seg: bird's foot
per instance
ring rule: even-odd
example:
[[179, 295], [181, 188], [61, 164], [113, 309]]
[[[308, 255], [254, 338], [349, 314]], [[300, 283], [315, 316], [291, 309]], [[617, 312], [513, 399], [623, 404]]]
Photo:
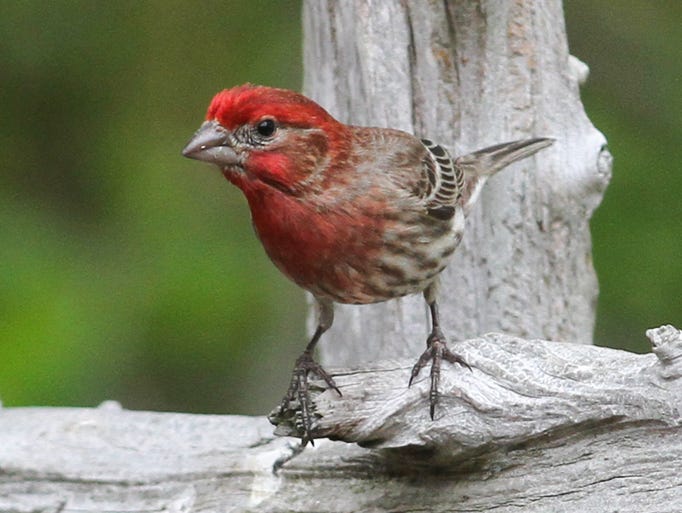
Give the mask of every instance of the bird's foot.
[[411, 386], [414, 380], [418, 375], [422, 368], [431, 360], [430, 385], [429, 399], [430, 409], [430, 416], [432, 420], [434, 419], [435, 409], [439, 399], [440, 365], [443, 360], [454, 364], [458, 363], [471, 370], [470, 365], [461, 357], [448, 349], [445, 338], [442, 332], [439, 328], [435, 328], [428, 337], [427, 342], [427, 348], [415, 364], [412, 369], [408, 387]]
[[309, 351], [304, 351], [296, 361], [293, 371], [291, 381], [289, 387], [280, 407], [280, 411], [292, 410], [292, 403], [298, 402], [299, 411], [296, 415], [296, 427], [302, 434], [301, 440], [304, 447], [309, 441], [314, 446], [312, 431], [315, 409], [315, 405], [310, 397], [308, 379], [308, 374], [312, 372], [325, 381], [328, 387], [333, 389], [341, 396], [342, 394], [332, 378], [324, 369], [321, 365], [316, 362]]

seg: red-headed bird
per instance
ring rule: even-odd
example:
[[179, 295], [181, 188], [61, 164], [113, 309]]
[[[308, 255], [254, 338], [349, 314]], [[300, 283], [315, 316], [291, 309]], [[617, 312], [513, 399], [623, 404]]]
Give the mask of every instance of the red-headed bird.
[[313, 372], [341, 394], [330, 375], [313, 359], [313, 350], [323, 333], [333, 325], [333, 302], [353, 304], [376, 303], [418, 292], [423, 293], [431, 314], [431, 327], [426, 349], [412, 369], [409, 384], [431, 360], [430, 413], [432, 419], [437, 402], [441, 360], [468, 366], [463, 359], [449, 350], [440, 327], [437, 300], [438, 279], [462, 238], [466, 217], [487, 178], [513, 162], [530, 156], [553, 143], [551, 138], [535, 138], [499, 144], [453, 159], [444, 147], [399, 130], [353, 126], [340, 123], [315, 102], [296, 92], [248, 84], [219, 92], [210, 103], [205, 121], [183, 150], [184, 156], [217, 165], [225, 177], [243, 191], [251, 210], [253, 225], [268, 255], [282, 273], [313, 295], [319, 306], [319, 320], [312, 338], [296, 362], [289, 389], [283, 400], [282, 409], [298, 400], [301, 410], [303, 444], [312, 441], [313, 406], [308, 395], [307, 373]]

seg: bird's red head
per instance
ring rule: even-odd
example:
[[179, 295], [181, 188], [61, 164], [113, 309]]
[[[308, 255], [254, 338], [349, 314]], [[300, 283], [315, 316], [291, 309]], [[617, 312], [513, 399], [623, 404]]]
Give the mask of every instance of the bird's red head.
[[302, 95], [288, 90], [247, 84], [222, 91], [214, 97], [208, 109], [205, 122], [184, 150], [186, 156], [213, 163], [221, 167], [227, 178], [248, 193], [264, 185], [289, 192], [298, 192], [312, 174], [322, 170], [330, 161], [332, 155], [342, 151], [344, 126], [316, 103]]
[[215, 95], [210, 104], [206, 117], [207, 121], [215, 120], [230, 131], [246, 124], [253, 124], [265, 118], [273, 118], [282, 125], [303, 128], [323, 128], [326, 124], [335, 123], [334, 118], [325, 110], [315, 102], [302, 95], [289, 90], [247, 84], [224, 90]]

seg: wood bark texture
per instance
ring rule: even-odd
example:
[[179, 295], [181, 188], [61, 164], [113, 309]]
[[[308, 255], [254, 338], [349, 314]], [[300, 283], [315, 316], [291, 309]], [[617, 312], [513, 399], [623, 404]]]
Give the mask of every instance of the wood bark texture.
[[150, 512], [159, 513], [257, 512], [346, 513], [398, 511], [462, 512], [483, 511], [499, 513], [570, 511], [585, 513], [678, 513], [682, 502], [682, 426], [682, 333], [671, 325], [648, 331], [655, 354], [639, 355], [597, 347], [524, 340], [495, 334], [463, 343], [463, 350], [475, 368], [448, 374], [448, 399], [434, 422], [427, 417], [426, 382], [404, 387], [410, 362], [383, 363], [367, 371], [345, 371], [334, 374], [345, 397], [318, 391], [319, 433], [371, 447], [320, 440], [290, 461], [298, 442], [275, 436], [265, 418], [124, 411], [113, 402], [97, 408], [0, 408], [0, 512], [25, 513]]
[[[449, 146], [455, 156], [496, 143], [534, 136], [549, 136], [558, 139], [552, 147], [503, 171], [489, 181], [467, 224], [464, 239], [442, 277], [441, 308], [444, 333], [455, 341], [494, 331], [530, 338], [586, 343], [592, 342], [598, 288], [591, 258], [589, 218], [600, 202], [610, 176], [610, 159], [603, 136], [590, 124], [579, 98], [579, 82], [585, 78], [587, 68], [569, 55], [560, 0], [536, 1], [459, 0], [440, 2], [416, 0], [312, 0], [304, 2], [304, 91], [346, 123], [398, 128]], [[422, 352], [428, 326], [427, 312], [422, 297], [414, 296], [371, 306], [337, 306], [335, 325], [319, 344], [324, 364], [355, 366], [387, 358], [416, 357]]]

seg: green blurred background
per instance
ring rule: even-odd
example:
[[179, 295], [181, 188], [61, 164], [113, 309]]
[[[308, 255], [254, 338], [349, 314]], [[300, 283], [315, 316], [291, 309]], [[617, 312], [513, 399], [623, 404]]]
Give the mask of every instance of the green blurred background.
[[[180, 157], [180, 150], [198, 125], [214, 92], [246, 81], [296, 89], [301, 87], [300, 1], [124, 2], [0, 1], [0, 396], [5, 405], [95, 405], [105, 399], [118, 399], [126, 408], [262, 414], [276, 404], [286, 386], [292, 362], [304, 344], [305, 301], [302, 293], [274, 270], [251, 231], [249, 214], [240, 193], [211, 168]], [[680, 292], [682, 288], [682, 173], [678, 170], [682, 149], [682, 86], [679, 61], [682, 56], [682, 2], [567, 0], [567, 22], [572, 52], [591, 66], [592, 74], [583, 94], [589, 116], [607, 136], [615, 161], [613, 181], [593, 221], [594, 257], [601, 283], [597, 343], [647, 352], [644, 329], [664, 323], [681, 323]]]

